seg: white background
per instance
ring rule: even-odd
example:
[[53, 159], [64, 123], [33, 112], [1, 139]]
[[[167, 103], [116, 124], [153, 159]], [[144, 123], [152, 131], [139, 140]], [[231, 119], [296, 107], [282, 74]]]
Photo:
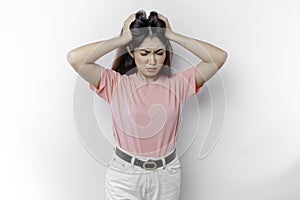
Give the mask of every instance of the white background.
[[[229, 54], [228, 60], [218, 75], [214, 76], [197, 96], [201, 113], [200, 130], [202, 121], [208, 121], [212, 118], [223, 117], [224, 113], [207, 109], [212, 101], [217, 105], [224, 105], [223, 95], [217, 96], [225, 89], [226, 98], [225, 117], [223, 127], [211, 133], [223, 134], [212, 152], [204, 159], [199, 160], [200, 142], [196, 140], [181, 157], [182, 169], [182, 182], [181, 199], [222, 200], [300, 200], [300, 144], [299, 118], [300, 110], [299, 48], [300, 42], [299, 11], [300, 7], [296, 0], [274, 1], [268, 0], [239, 1], [235, 0], [223, 1], [160, 0], [92, 1], [80, 0], [66, 1], [44, 1], [30, 0], [28, 1], [2, 1], [0, 7], [1, 36], [0, 41], [1, 58], [0, 77], [1, 96], [0, 181], [0, 199], [89, 200], [104, 199], [104, 185], [105, 167], [92, 157], [80, 140], [74, 119], [73, 94], [77, 81], [85, 85], [87, 93], [92, 96], [87, 83], [80, 78], [67, 62], [66, 55], [69, 50], [87, 43], [110, 38], [118, 35], [127, 16], [141, 9], [159, 11], [168, 17], [173, 29], [179, 33], [209, 42], [226, 50]], [[196, 63], [195, 58], [191, 56], [191, 62]], [[107, 150], [103, 148], [103, 154], [108, 155]]]

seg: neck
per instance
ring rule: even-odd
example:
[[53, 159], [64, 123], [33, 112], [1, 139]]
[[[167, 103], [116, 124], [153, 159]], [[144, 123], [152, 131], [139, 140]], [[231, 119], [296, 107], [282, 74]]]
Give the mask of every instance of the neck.
[[154, 77], [149, 77], [141, 76], [137, 71], [136, 75], [137, 73], [138, 78], [144, 81], [149, 83], [152, 82], [156, 81], [159, 77], [159, 74], [158, 74]]

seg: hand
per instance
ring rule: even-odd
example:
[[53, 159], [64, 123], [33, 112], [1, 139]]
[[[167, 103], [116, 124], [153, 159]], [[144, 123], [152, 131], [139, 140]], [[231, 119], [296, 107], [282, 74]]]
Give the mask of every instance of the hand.
[[169, 23], [168, 18], [159, 13], [158, 14], [159, 19], [163, 20], [165, 22], [166, 26], [165, 36], [168, 38], [169, 38], [169, 36], [172, 32], [173, 34], [173, 32]]
[[136, 13], [132, 14], [124, 21], [122, 29], [122, 36], [124, 36], [128, 41], [129, 43], [132, 39], [132, 35], [130, 31], [130, 25], [135, 19], [135, 14]]

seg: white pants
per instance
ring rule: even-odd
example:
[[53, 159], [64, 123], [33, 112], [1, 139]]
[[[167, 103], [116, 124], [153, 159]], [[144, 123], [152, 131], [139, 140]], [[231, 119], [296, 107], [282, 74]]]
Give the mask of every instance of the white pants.
[[[177, 156], [177, 154], [175, 159], [166, 165], [162, 167], [152, 170], [145, 170], [140, 167], [127, 162], [120, 158], [114, 153], [113, 154], [106, 172], [105, 188], [106, 194], [106, 200], [178, 200], [179, 198], [181, 179], [181, 169], [180, 162]], [[135, 156], [135, 157], [145, 161], [145, 157]], [[125, 152], [132, 156], [134, 155], [130, 154], [131, 153]], [[132, 159], [133, 164], [134, 159]]]

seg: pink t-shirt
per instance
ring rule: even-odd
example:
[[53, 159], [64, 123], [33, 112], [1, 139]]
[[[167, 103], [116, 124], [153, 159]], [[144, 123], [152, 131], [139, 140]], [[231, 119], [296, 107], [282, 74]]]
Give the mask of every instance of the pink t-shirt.
[[174, 150], [178, 134], [181, 112], [183, 104], [189, 97], [200, 92], [202, 87], [196, 88], [195, 74], [197, 69], [193, 67], [184, 71], [173, 74], [169, 77], [162, 75], [154, 82], [148, 83], [140, 79], [136, 74], [124, 75], [110, 69], [105, 69], [102, 74], [99, 89], [90, 84], [90, 88], [98, 94], [102, 98], [110, 104], [112, 116], [113, 132], [118, 147], [132, 154], [148, 157], [161, 157], [169, 153]]

